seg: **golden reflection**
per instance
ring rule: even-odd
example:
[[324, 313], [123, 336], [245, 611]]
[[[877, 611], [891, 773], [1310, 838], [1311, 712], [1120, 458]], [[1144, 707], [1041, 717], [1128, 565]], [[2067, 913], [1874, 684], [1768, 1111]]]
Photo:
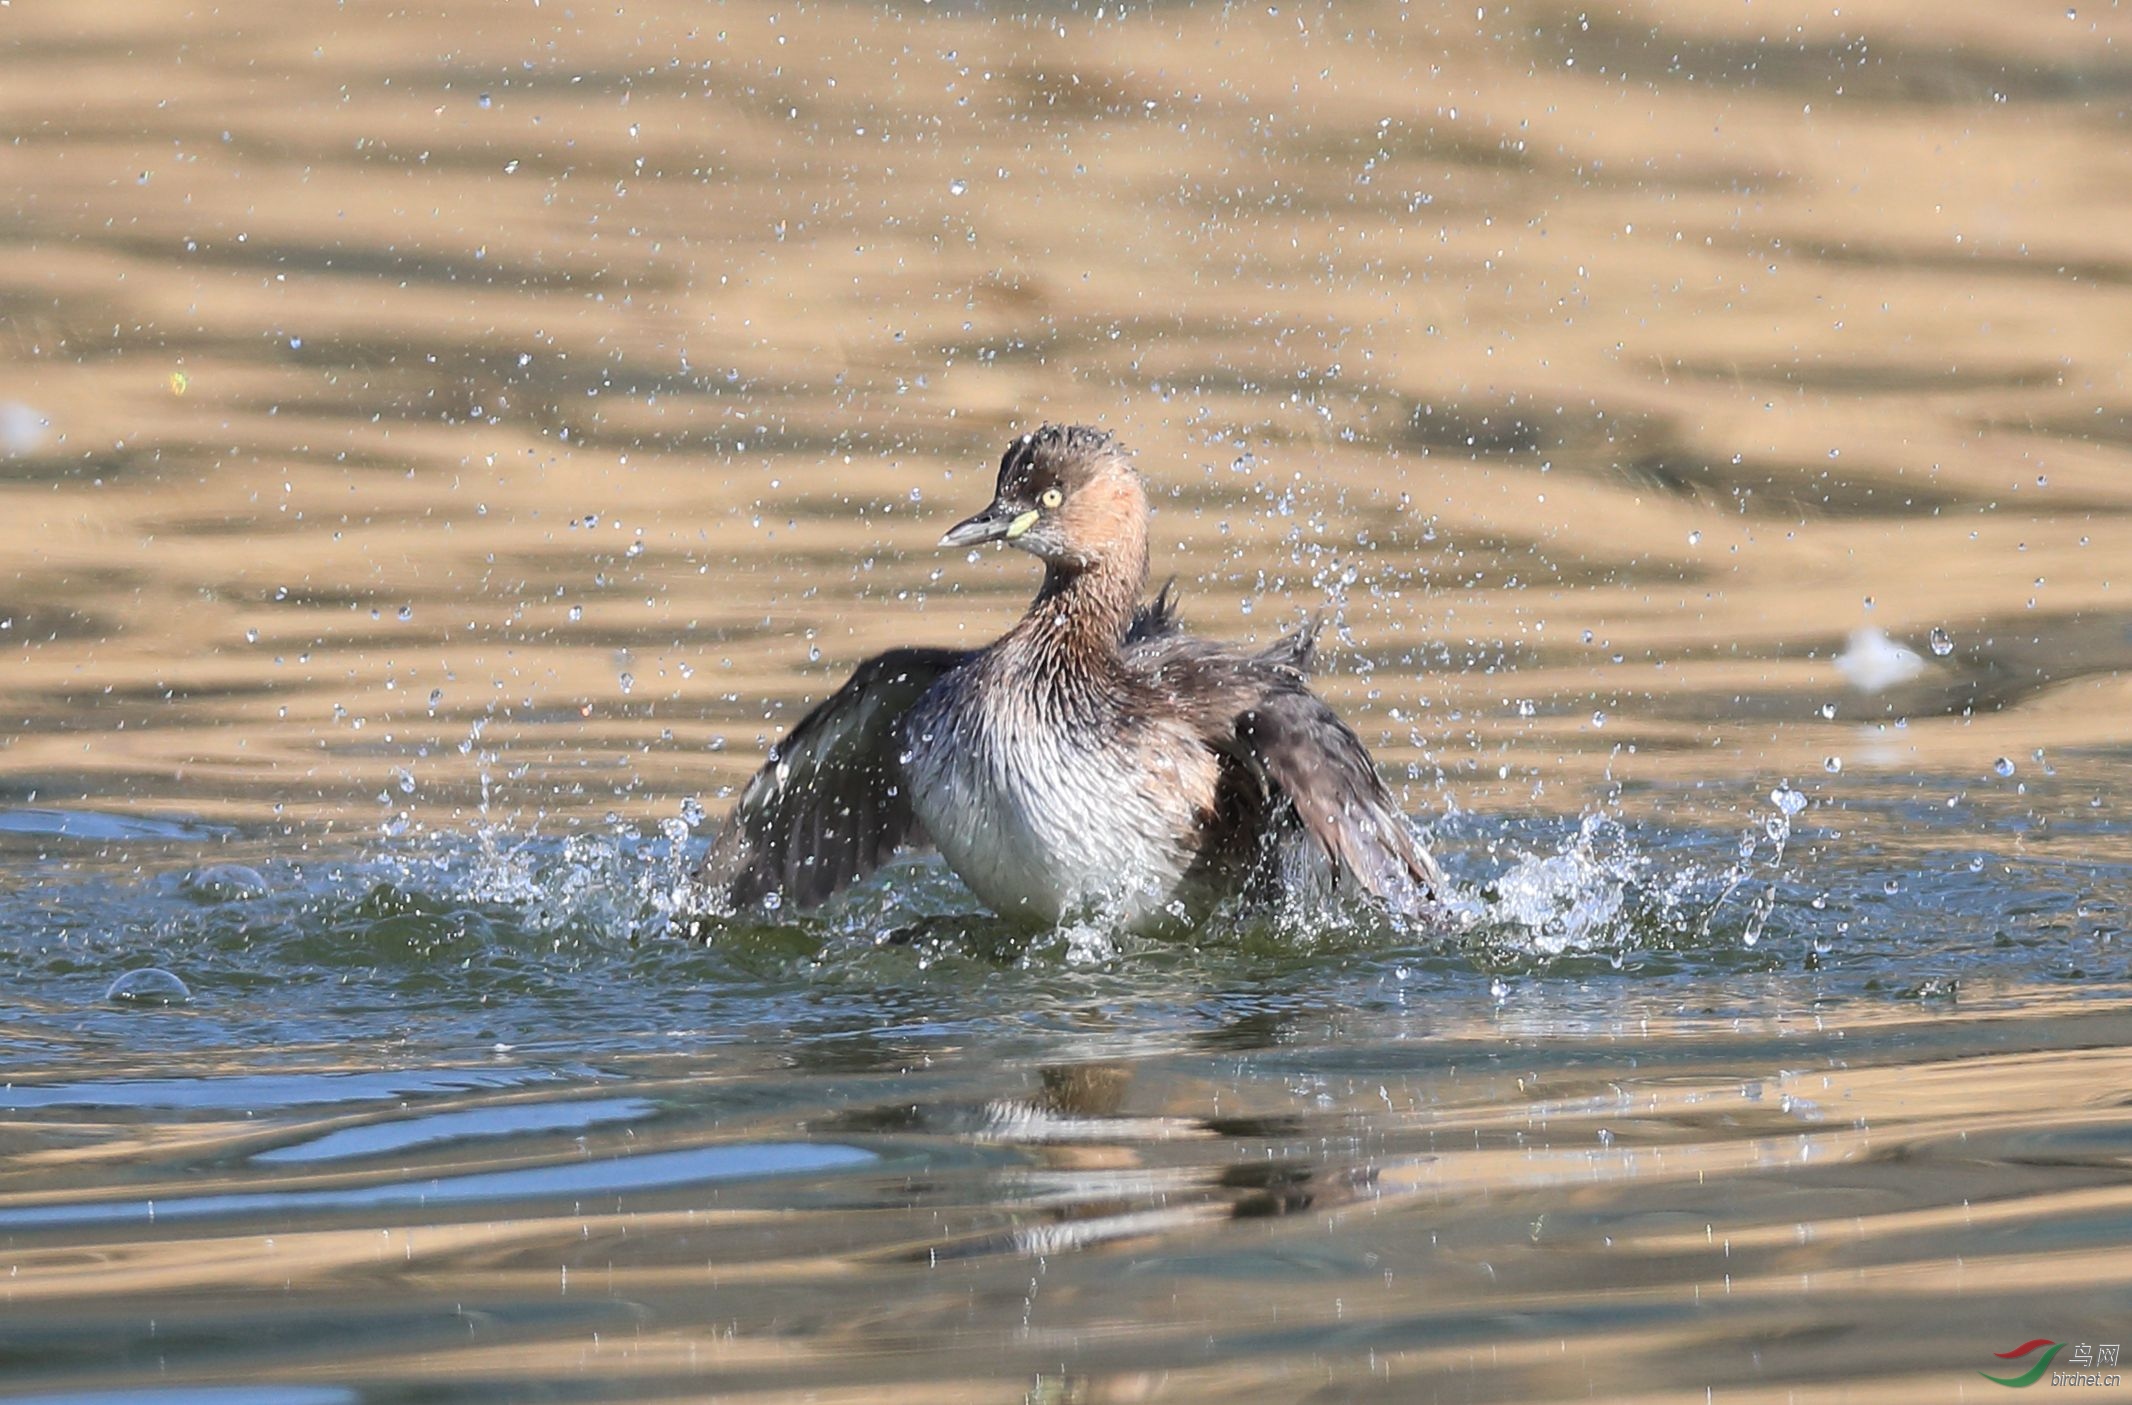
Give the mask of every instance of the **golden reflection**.
[[[549, 45], [525, 67], [519, 10], [484, 5], [415, 18], [453, 57], [425, 64], [353, 13], [315, 33], [243, 4], [186, 23], [135, 3], [12, 16], [19, 54], [0, 106], [22, 138], [0, 155], [19, 201], [0, 284], [0, 387], [16, 412], [0, 475], [18, 522], [0, 549], [9, 785], [46, 803], [193, 809], [206, 815], [464, 824], [488, 770], [495, 813], [656, 813], [742, 775], [797, 705], [888, 642], [986, 637], [1028, 593], [1025, 570], [933, 552], [938, 526], [982, 497], [996, 444], [1033, 417], [1099, 419], [1122, 432], [1163, 494], [1157, 553], [1209, 633], [1261, 636], [1334, 597], [1350, 630], [1328, 690], [1394, 764], [1441, 765], [1460, 804], [1579, 807], [1600, 782], [1821, 774], [1983, 773], [1995, 757], [2125, 745], [2132, 682], [2121, 564], [2132, 491], [2117, 329], [2132, 312], [2113, 231], [2127, 150], [2076, 95], [2125, 22], [2111, 13], [2047, 24], [2012, 6], [1965, 11], [1954, 49], [1882, 39], [1850, 70], [1851, 20], [1802, 9], [1779, 45], [1741, 14], [1655, 3], [1632, 22], [1546, 11], [1503, 31], [1384, 3], [1302, 21], [1261, 11], [1183, 9], [1034, 27], [977, 11], [822, 9], [798, 46], [756, 5], [708, 21], [641, 7], [534, 23]], [[1862, 624], [1917, 651], [1925, 673], [1881, 696], [1851, 690], [1830, 661]], [[1921, 35], [1946, 16], [1897, 0], [1871, 23]], [[2007, 117], [1980, 73], [2042, 75]]]

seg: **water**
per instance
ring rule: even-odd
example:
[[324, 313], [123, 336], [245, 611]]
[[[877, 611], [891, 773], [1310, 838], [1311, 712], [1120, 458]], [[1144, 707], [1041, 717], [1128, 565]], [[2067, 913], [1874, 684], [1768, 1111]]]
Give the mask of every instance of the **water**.
[[[2103, 1347], [2132, 1335], [2127, 909], [2132, 907], [2124, 254], [2126, 22], [2114, 11], [1940, 10], [1574, 12], [1413, 8], [507, 7], [305, 16], [244, 0], [209, 11], [13, 7], [0, 34], [8, 202], [0, 218], [0, 896], [0, 1396], [78, 1401], [1476, 1399], [1981, 1396], [2030, 1338]], [[828, 910], [672, 930], [685, 869], [768, 744], [866, 654], [893, 644], [982, 642], [1027, 600], [1028, 562], [932, 551], [941, 527], [981, 505], [1005, 438], [1035, 417], [1101, 420], [1135, 446], [1156, 490], [1155, 553], [1198, 630], [1257, 640], [1329, 610], [1327, 695], [1358, 725], [1459, 882], [1457, 929], [1410, 931], [1361, 911], [1222, 917], [1186, 940], [1002, 929], [931, 859], [905, 860]]]

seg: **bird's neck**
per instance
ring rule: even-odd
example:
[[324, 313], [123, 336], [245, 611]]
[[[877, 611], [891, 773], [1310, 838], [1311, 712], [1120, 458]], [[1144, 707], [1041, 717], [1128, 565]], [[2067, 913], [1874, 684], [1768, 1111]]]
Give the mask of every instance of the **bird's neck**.
[[1023, 648], [1040, 655], [1063, 655], [1083, 664], [1116, 661], [1122, 639], [1145, 587], [1148, 571], [1148, 557], [1144, 531], [1121, 542], [1100, 560], [1083, 566], [1047, 563], [1044, 584], [1012, 635]]

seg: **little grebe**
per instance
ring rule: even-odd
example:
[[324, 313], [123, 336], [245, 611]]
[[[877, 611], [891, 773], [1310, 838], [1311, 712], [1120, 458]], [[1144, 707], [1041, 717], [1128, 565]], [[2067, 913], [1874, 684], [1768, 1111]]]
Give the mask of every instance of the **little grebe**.
[[1007, 634], [983, 649], [901, 648], [875, 657], [793, 728], [746, 787], [700, 869], [701, 901], [716, 911], [755, 905], [811, 907], [872, 872], [899, 848], [932, 845], [979, 899], [1004, 916], [1049, 924], [1080, 913], [1138, 926], [1184, 916], [1239, 890], [1265, 894], [1302, 875], [1356, 883], [1394, 911], [1415, 916], [1435, 911], [1445, 892], [1440, 871], [1411, 834], [1359, 739], [1304, 682], [1316, 632], [1311, 628], [1250, 654], [1182, 633], [1167, 588], [1149, 605], [1137, 606], [1148, 573], [1147, 500], [1141, 478], [1114, 437], [1093, 428], [1046, 426], [1015, 441], [1002, 458], [993, 503], [943, 536], [943, 547], [1006, 541], [1045, 562], [1044, 583], [1026, 614]]

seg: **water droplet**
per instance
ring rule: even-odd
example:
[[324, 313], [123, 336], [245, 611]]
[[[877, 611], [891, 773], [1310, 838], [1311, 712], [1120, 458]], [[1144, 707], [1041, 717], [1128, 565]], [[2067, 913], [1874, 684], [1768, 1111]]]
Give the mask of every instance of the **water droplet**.
[[1839, 756], [1832, 756], [1826, 757], [1823, 764], [1826, 772], [1833, 774], [1841, 773], [1844, 764]]
[[413, 616], [413, 611], [411, 605], [402, 605], [397, 612], [397, 617], [400, 621], [405, 622], [410, 621]]
[[1691, 530], [1688, 534], [1687, 539], [1688, 543], [1692, 546], [1699, 545], [1702, 537], [1700, 530]]
[[1819, 715], [1825, 720], [1833, 720], [1837, 714], [1837, 705], [1832, 702], [1826, 702], [1818, 708]]
[[1786, 786], [1781, 786], [1771, 792], [1770, 798], [1773, 804], [1787, 817], [1795, 816], [1804, 810], [1808, 803], [1807, 797], [1801, 792]]
[[248, 628], [245, 632], [245, 638], [248, 643], [257, 643], [259, 638], [259, 631], [255, 628]]
[[701, 825], [706, 817], [706, 812], [700, 800], [694, 797], [683, 799], [680, 809], [682, 817], [691, 827]]
[[1993, 769], [2001, 778], [2010, 778], [2016, 773], [2016, 765], [2011, 759], [2001, 756], [1994, 762]]
[[968, 188], [968, 181], [958, 178], [950, 181], [948, 189], [952, 196], [960, 197], [966, 193]]
[[1607, 716], [1604, 711], [1595, 711], [1592, 716], [1591, 723], [1594, 728], [1603, 728], [1606, 724], [1607, 720]]
[[619, 675], [618, 680], [620, 691], [626, 695], [632, 692], [635, 680], [632, 673], [624, 672]]
[[491, 94], [487, 93], [481, 93], [478, 99], [478, 106], [483, 110], [488, 110], [492, 108], [493, 104], [493, 100]]
[[572, 622], [577, 622], [582, 620], [583, 616], [583, 609], [582, 605], [573, 605], [568, 608], [567, 617]]
[[1934, 627], [1929, 634], [1929, 645], [1934, 655], [1943, 657], [1951, 654], [1954, 648], [1954, 642], [1949, 634], [1944, 628]]

